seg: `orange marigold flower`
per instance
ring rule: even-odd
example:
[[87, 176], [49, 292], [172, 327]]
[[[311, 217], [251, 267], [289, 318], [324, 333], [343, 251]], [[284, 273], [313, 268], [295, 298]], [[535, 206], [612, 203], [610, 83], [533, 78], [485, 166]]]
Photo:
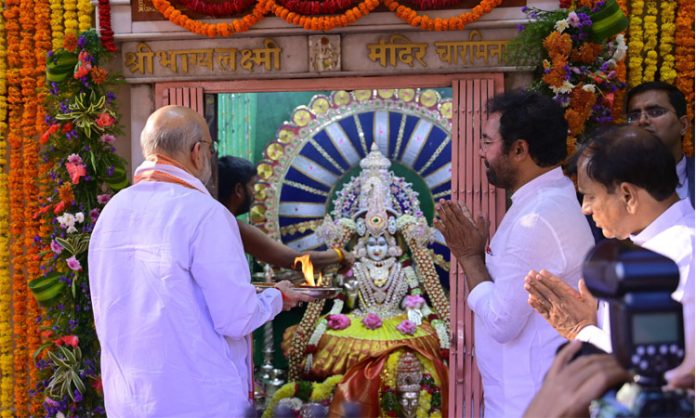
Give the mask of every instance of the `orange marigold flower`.
[[549, 53], [550, 56], [559, 55], [565, 57], [569, 55], [572, 48], [572, 40], [570, 36], [566, 33], [562, 34], [556, 31], [551, 32], [544, 40], [543, 44], [545, 48]]
[[106, 80], [108, 76], [108, 71], [100, 67], [95, 66], [90, 70], [90, 74], [93, 82], [98, 85], [99, 85], [106, 81]]
[[576, 61], [585, 64], [590, 64], [594, 62], [601, 52], [603, 48], [601, 45], [595, 43], [587, 42], [582, 44], [579, 48], [573, 49], [570, 56], [572, 61]]
[[77, 38], [75, 34], [71, 32], [69, 32], [65, 34], [64, 39], [64, 49], [68, 51], [73, 52], [76, 50], [77, 46]]

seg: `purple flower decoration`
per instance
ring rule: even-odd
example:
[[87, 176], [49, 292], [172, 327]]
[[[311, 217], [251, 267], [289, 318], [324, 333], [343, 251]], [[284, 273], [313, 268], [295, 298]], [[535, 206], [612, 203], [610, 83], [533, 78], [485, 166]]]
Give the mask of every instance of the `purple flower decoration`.
[[327, 324], [330, 329], [339, 330], [347, 328], [351, 323], [350, 319], [346, 315], [340, 314], [331, 314], [326, 316], [328, 324]]
[[410, 335], [414, 334], [417, 328], [416, 324], [408, 320], [403, 320], [396, 328], [397, 330], [404, 334]]
[[51, 250], [56, 254], [61, 254], [62, 250], [63, 252], [63, 247], [54, 240], [51, 240], [50, 245]]
[[79, 262], [74, 255], [66, 260], [66, 262], [69, 268], [74, 271], [81, 271], [82, 269], [80, 262]]
[[406, 308], [413, 309], [419, 309], [425, 302], [424, 298], [419, 295], [407, 295], [404, 300], [404, 304]]
[[95, 209], [90, 210], [89, 215], [92, 222], [96, 222], [100, 214], [100, 212], [98, 208], [93, 208]]
[[374, 313], [368, 313], [361, 321], [364, 326], [369, 329], [372, 330], [376, 329], [382, 326], [382, 322], [380, 317], [376, 314]]

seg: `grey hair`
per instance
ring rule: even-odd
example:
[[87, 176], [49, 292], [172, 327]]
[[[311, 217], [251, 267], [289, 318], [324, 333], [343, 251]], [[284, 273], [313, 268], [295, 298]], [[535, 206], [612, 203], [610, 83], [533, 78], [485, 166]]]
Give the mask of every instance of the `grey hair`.
[[203, 139], [205, 135], [203, 126], [194, 119], [187, 119], [185, 114], [175, 109], [170, 109], [166, 124], [162, 123], [156, 125], [152, 119], [148, 119], [146, 125], [141, 134], [140, 141], [143, 154], [147, 157], [159, 151], [171, 156], [181, 155], [190, 152], [194, 145]]

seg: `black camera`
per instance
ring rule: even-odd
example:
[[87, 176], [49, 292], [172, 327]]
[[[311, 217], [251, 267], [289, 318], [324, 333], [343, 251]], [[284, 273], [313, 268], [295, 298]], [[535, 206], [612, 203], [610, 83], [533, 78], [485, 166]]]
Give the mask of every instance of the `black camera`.
[[590, 292], [596, 297], [608, 302], [612, 346], [614, 355], [622, 366], [636, 374], [635, 384], [627, 384], [617, 392], [611, 391], [600, 400], [593, 403], [593, 416], [606, 417], [650, 416], [654, 417], [679, 416], [694, 416], [694, 395], [684, 392], [663, 392], [661, 388], [665, 383], [664, 373], [680, 365], [684, 357], [684, 330], [682, 305], [671, 298], [679, 283], [679, 271], [677, 265], [670, 259], [654, 252], [626, 242], [607, 240], [594, 247], [587, 255], [583, 267], [583, 276]]
[[660, 386], [665, 383], [663, 378], [664, 372], [676, 367], [682, 362], [684, 355], [684, 333], [682, 305], [671, 298], [679, 283], [679, 269], [671, 259], [646, 249], [624, 242], [609, 240], [599, 244], [588, 253], [583, 268], [583, 276], [588, 287], [593, 295], [608, 302], [612, 345], [615, 356], [623, 366], [641, 376], [648, 385]]

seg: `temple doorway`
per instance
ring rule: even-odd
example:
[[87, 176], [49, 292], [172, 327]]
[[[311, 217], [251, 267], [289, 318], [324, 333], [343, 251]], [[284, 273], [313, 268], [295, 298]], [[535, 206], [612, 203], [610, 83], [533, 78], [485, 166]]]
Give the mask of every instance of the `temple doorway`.
[[[439, 198], [463, 200], [476, 213], [487, 214], [491, 220], [492, 233], [505, 212], [505, 193], [488, 185], [478, 153], [480, 128], [486, 117], [485, 104], [488, 98], [503, 90], [503, 74], [472, 74], [284, 80], [159, 83], [155, 86], [155, 105], [178, 104], [193, 108], [206, 117], [214, 137], [218, 138], [220, 155], [233, 155], [251, 160], [257, 165], [260, 178], [249, 220], [277, 239], [299, 250], [322, 248], [314, 235], [314, 229], [331, 209], [337, 190], [359, 170], [358, 164], [374, 141], [392, 162], [391, 170], [411, 184], [417, 192], [424, 215], [431, 225], [434, 202]], [[441, 237], [436, 237], [431, 246], [438, 272], [450, 298], [449, 414], [453, 416], [479, 416], [482, 394], [478, 372], [473, 356], [473, 318], [465, 303], [464, 279], [457, 265], [449, 266], [449, 253]], [[290, 312], [255, 336], [255, 364], [269, 368], [269, 351], [276, 354], [271, 359], [273, 369], [288, 368], [287, 361], [279, 354], [283, 330], [300, 321], [302, 313]]]

